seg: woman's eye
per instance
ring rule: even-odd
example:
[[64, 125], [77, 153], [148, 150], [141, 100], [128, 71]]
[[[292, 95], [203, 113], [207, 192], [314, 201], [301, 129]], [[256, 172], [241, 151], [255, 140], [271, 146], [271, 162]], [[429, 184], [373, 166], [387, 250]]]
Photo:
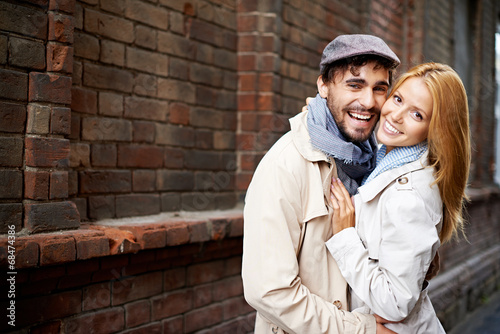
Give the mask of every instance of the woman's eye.
[[395, 102], [400, 103], [402, 102], [402, 100], [399, 96], [395, 95], [394, 94], [394, 98], [393, 96]]
[[423, 119], [422, 115], [418, 112], [412, 112], [413, 116], [418, 120], [422, 120]]

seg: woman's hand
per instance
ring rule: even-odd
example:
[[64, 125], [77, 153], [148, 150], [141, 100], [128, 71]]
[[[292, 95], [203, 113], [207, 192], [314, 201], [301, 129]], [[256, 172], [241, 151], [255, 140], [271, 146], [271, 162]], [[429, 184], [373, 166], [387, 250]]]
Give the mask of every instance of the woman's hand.
[[309, 110], [307, 108], [307, 106], [309, 103], [313, 98], [314, 97], [307, 97], [306, 100], [306, 105], [302, 107], [302, 112]]
[[355, 226], [355, 209], [348, 192], [342, 183], [339, 179], [332, 178], [331, 187], [331, 196], [330, 200], [334, 211], [332, 221], [332, 225], [333, 233], [335, 234], [341, 231], [346, 228], [353, 227]]
[[379, 334], [389, 334], [393, 333], [398, 334], [394, 332], [395, 331], [390, 330], [384, 326], [384, 324], [389, 323], [394, 323], [396, 322], [389, 321], [375, 314], [373, 314], [375, 318], [376, 322], [376, 333]]

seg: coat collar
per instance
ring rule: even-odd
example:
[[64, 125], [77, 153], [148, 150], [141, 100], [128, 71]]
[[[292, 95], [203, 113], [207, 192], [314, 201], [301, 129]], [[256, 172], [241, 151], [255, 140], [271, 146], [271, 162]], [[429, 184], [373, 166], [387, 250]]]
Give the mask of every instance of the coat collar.
[[358, 188], [358, 193], [361, 198], [362, 202], [366, 202], [371, 201], [375, 197], [390, 184], [395, 180], [401, 176], [408, 173], [428, 167], [428, 151], [426, 151], [419, 159], [412, 162], [386, 172], [379, 175], [368, 183]]
[[302, 156], [307, 160], [312, 162], [321, 161], [329, 162], [328, 156], [322, 152], [314, 148], [311, 143], [310, 137], [307, 126], [307, 115], [308, 111], [305, 111], [298, 114], [289, 120], [291, 127], [292, 139], [297, 149]]

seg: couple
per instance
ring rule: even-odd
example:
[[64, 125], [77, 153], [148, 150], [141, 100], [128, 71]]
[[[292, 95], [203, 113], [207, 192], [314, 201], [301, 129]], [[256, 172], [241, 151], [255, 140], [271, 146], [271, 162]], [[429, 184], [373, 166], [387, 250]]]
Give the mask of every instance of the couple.
[[[344, 35], [336, 38], [324, 50], [320, 66], [321, 74], [317, 81], [318, 95], [309, 104], [307, 109], [290, 120], [291, 130], [272, 147], [259, 164], [247, 192], [244, 214], [244, 242], [242, 272], [245, 298], [257, 311], [255, 333], [444, 333], [428, 298], [425, 278], [441, 243], [449, 240], [462, 226], [462, 210], [470, 161], [470, 146], [466, 92], [458, 75], [447, 65], [429, 63], [416, 66], [398, 80], [388, 97], [393, 71], [399, 64], [399, 59], [381, 39], [367, 35]], [[372, 132], [380, 118], [377, 136], [382, 145], [379, 150]]]

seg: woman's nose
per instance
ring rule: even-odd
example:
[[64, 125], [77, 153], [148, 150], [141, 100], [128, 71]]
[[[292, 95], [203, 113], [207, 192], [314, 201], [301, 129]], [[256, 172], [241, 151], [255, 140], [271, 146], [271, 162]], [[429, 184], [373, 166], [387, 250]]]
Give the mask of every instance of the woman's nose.
[[405, 112], [401, 109], [395, 109], [397, 110], [393, 110], [390, 114], [390, 117], [392, 121], [397, 123], [401, 123], [403, 119], [403, 112]]

